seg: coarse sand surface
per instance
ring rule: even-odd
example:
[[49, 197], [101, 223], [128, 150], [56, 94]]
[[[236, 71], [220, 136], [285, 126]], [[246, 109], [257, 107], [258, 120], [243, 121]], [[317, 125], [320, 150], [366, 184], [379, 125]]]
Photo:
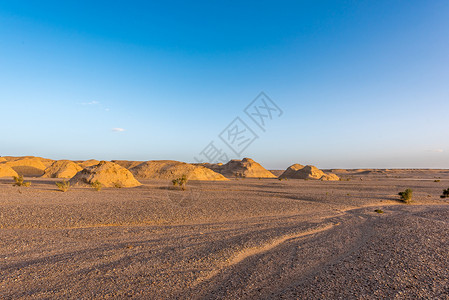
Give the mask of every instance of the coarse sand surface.
[[[197, 299], [408, 299], [416, 298], [449, 299], [449, 200], [440, 198], [442, 190], [449, 187], [449, 172], [445, 170], [409, 170], [390, 174], [361, 171], [339, 171], [343, 181], [330, 181], [259, 179], [234, 179], [227, 181], [188, 181], [186, 192], [174, 188], [168, 180], [141, 180], [142, 186], [131, 188], [104, 188], [100, 192], [88, 187], [73, 187], [65, 193], [58, 190], [55, 184], [59, 179], [25, 178], [32, 183], [30, 187], [14, 187], [10, 178], [0, 178], [0, 299], [48, 299], [53, 298], [86, 299], [94, 298]], [[412, 188], [414, 202], [408, 205], [401, 203], [397, 192]]]

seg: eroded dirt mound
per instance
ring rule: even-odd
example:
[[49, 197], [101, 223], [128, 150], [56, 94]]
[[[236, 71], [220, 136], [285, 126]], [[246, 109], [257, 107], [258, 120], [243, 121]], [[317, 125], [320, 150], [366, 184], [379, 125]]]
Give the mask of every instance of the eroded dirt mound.
[[296, 172], [304, 168], [306, 166], [299, 164], [294, 164], [286, 169], [279, 177], [280, 178], [294, 178]]
[[205, 167], [177, 161], [165, 160], [161, 160], [157, 161], [147, 161], [129, 170], [138, 178], [151, 179], [166, 179], [170, 180], [181, 177], [182, 175], [186, 175], [189, 180], [227, 180], [224, 176]]
[[52, 178], [71, 178], [77, 174], [77, 173], [83, 169], [83, 168], [76, 163], [68, 160], [62, 160], [54, 162], [50, 167], [48, 167], [45, 171], [43, 177]]
[[339, 177], [336, 175], [331, 173], [327, 174], [322, 171], [314, 166], [309, 165], [305, 166], [299, 164], [295, 164], [286, 169], [286, 170], [283, 174], [278, 177], [281, 178], [304, 179], [311, 179], [327, 181], [332, 181], [339, 180]]
[[4, 164], [0, 164], [0, 177], [9, 177], [18, 176], [17, 172], [15, 171], [10, 167]]
[[119, 160], [112, 160], [112, 162], [117, 164], [129, 170], [130, 169], [135, 167], [143, 163], [145, 161], [137, 161]]
[[100, 161], [93, 159], [91, 159], [89, 160], [77, 162], [80, 166], [83, 169], [87, 167], [98, 165], [100, 162]]
[[20, 175], [24, 176], [33, 177], [39, 177], [43, 175], [45, 170], [47, 167], [41, 160], [40, 158], [34, 157], [27, 157], [23, 158], [20, 158], [8, 161], [2, 164], [9, 166], [16, 172]]
[[73, 185], [89, 185], [96, 181], [100, 182], [103, 187], [134, 187], [142, 185], [140, 182], [136, 180], [132, 173], [128, 170], [114, 163], [105, 161], [101, 161], [98, 165], [87, 167], [77, 173], [69, 182]]
[[205, 165], [209, 165], [208, 167], [215, 171], [220, 173], [227, 177], [234, 177], [257, 178], [277, 178], [274, 174], [267, 170], [258, 163], [253, 160], [249, 158], [245, 158], [241, 160], [232, 160], [227, 163], [223, 165], [219, 164], [214, 165], [210, 164], [203, 164]]
[[41, 161], [46, 167], [48, 167], [56, 160], [41, 157], [29, 156], [2, 156], [4, 157], [0, 158], [0, 162], [4, 162], [5, 161], [9, 162], [27, 159], [37, 159]]
[[325, 173], [320, 179], [320, 180], [327, 181], [336, 181], [340, 180], [340, 177], [335, 174], [329, 173]]

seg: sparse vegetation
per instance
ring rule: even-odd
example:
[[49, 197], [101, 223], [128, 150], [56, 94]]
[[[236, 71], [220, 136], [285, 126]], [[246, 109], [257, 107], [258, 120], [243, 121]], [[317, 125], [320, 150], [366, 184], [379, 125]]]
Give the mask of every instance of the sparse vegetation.
[[352, 179], [348, 177], [346, 178], [344, 178], [340, 177], [339, 180], [340, 181], [349, 181]]
[[18, 186], [21, 187], [19, 186], [29, 187], [31, 184], [31, 182], [25, 182], [24, 179], [22, 175], [18, 175], [20, 176], [13, 176], [14, 181], [14, 183], [15, 181], [14, 186]]
[[186, 185], [188, 180], [186, 175], [184, 174], [179, 178], [173, 179], [172, 182], [173, 186], [178, 186], [183, 190], [187, 189], [186, 188]]
[[380, 214], [384, 213], [384, 211], [380, 209], [377, 209], [373, 211], [375, 211], [375, 212]]
[[440, 180], [436, 179], [438, 180], [434, 180], [434, 182], [440, 182]]
[[114, 188], [122, 188], [122, 184], [120, 182], [116, 182], [115, 184], [114, 182]]
[[70, 182], [63, 180], [64, 181], [56, 182], [55, 181], [56, 186], [63, 192], [65, 192], [69, 190], [70, 186]]
[[400, 200], [406, 203], [410, 203], [412, 200], [412, 195], [413, 191], [411, 189], [407, 189], [403, 192], [399, 192], [398, 195], [400, 196]]
[[278, 180], [281, 181], [285, 180], [285, 181], [289, 179], [285, 178], [278, 177]]
[[103, 187], [101, 183], [97, 180], [91, 183], [92, 189], [93, 187], [96, 191], [100, 191], [102, 188]]
[[443, 189], [443, 194], [439, 197], [444, 198], [449, 198], [449, 188], [444, 190]]

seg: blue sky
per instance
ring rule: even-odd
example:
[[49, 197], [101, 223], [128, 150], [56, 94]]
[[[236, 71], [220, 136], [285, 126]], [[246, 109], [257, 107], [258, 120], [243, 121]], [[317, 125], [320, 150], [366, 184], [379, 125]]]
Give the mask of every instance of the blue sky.
[[[232, 158], [240, 158], [220, 142], [218, 135], [235, 117], [240, 116], [259, 136], [240, 156], [253, 158], [269, 168], [284, 168], [294, 163], [313, 164], [323, 168], [404, 167], [449, 168], [449, 83], [449, 1], [383, 1], [216, 1], [161, 1], [157, 3], [143, 1], [0, 1], [0, 84], [1, 128], [0, 155], [33, 155], [61, 159], [126, 159], [135, 160], [168, 159], [191, 161], [211, 140]], [[262, 90], [283, 110], [282, 117], [272, 119], [263, 133], [242, 111]]]

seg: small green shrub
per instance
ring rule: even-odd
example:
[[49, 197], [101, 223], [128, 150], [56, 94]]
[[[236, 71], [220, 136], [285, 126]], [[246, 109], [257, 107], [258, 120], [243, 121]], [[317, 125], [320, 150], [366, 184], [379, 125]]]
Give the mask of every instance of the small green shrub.
[[439, 197], [444, 198], [449, 198], [449, 188], [444, 190], [443, 189], [443, 194]]
[[100, 191], [102, 188], [103, 187], [101, 183], [97, 180], [91, 183], [92, 189], [93, 187], [96, 191]]
[[16, 186], [20, 186], [29, 187], [31, 184], [31, 182], [25, 182], [24, 179], [22, 175], [18, 175], [20, 176], [13, 176], [14, 182], [16, 182], [12, 185]]
[[398, 195], [400, 196], [400, 200], [406, 203], [410, 203], [412, 200], [412, 195], [413, 191], [411, 189], [407, 189], [403, 192], [399, 192]]
[[178, 186], [183, 190], [187, 189], [186, 188], [186, 185], [188, 180], [186, 175], [184, 174], [179, 178], [173, 179], [172, 182], [173, 186]]
[[384, 213], [384, 211], [380, 209], [377, 209], [373, 211], [375, 211], [375, 212], [380, 214]]
[[68, 191], [70, 187], [70, 183], [67, 181], [64, 180], [60, 182], [55, 182], [56, 186], [63, 192], [64, 192]]

